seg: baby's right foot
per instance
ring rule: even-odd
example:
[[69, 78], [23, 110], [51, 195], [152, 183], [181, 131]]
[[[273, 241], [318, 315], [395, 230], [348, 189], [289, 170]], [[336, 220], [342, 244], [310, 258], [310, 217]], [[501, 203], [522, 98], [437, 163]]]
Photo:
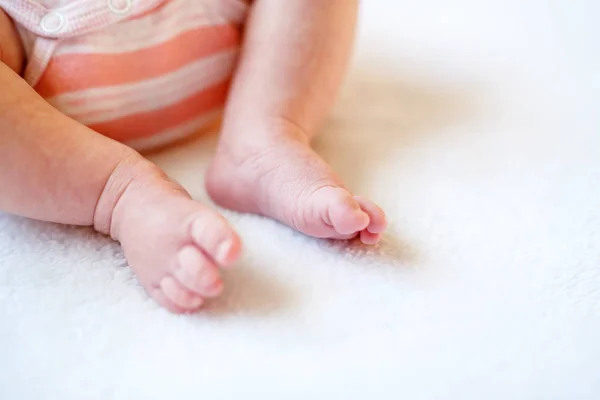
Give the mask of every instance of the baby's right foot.
[[128, 262], [143, 287], [160, 304], [173, 312], [180, 313], [193, 311], [201, 307], [206, 298], [216, 297], [221, 293], [223, 286], [218, 267], [229, 266], [239, 257], [241, 247], [239, 238], [222, 216], [193, 200], [183, 188], [169, 179], [157, 167], [146, 161], [137, 159], [133, 162], [124, 162], [113, 172], [99, 201], [95, 216], [95, 227], [120, 241]]
[[370, 200], [356, 196], [346, 189], [331, 167], [310, 147], [305, 134], [297, 135], [291, 130], [285, 130], [276, 136], [258, 136], [246, 141], [221, 139], [220, 147], [207, 173], [206, 185], [208, 192], [217, 204], [241, 212], [258, 213], [278, 220], [308, 235], [321, 238], [342, 239], [360, 238], [364, 244], [375, 244], [380, 241], [387, 224], [383, 210]]

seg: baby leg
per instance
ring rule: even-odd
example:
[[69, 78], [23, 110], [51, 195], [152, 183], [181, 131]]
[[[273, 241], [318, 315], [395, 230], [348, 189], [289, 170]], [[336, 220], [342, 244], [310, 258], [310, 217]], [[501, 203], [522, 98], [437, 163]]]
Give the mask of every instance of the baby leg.
[[[19, 43], [8, 39], [10, 35], [2, 35], [0, 40], [0, 113], [0, 210], [31, 218], [68, 224], [87, 225], [120, 241], [128, 261], [142, 286], [161, 304], [173, 312], [185, 312], [199, 308], [205, 298], [216, 296], [223, 290], [217, 266], [228, 266], [239, 256], [240, 240], [221, 216], [192, 199], [184, 189], [172, 181], [157, 167], [126, 146], [98, 134], [61, 114], [38, 96], [14, 70], [19, 68]], [[11, 31], [12, 25], [0, 9], [0, 33]]]
[[310, 141], [331, 107], [343, 77], [351, 49], [357, 8], [357, 0], [330, 0], [326, 2], [314, 2], [302, 0], [263, 0], [254, 3], [248, 24], [242, 59], [237, 71], [227, 108], [220, 145], [207, 177], [207, 189], [212, 198], [222, 206], [245, 212], [259, 213], [279, 220], [306, 234], [318, 237], [346, 239], [358, 236], [364, 243], [373, 244], [379, 241], [386, 226], [385, 215], [379, 207], [367, 199], [354, 196], [343, 184], [328, 164], [311, 149]]

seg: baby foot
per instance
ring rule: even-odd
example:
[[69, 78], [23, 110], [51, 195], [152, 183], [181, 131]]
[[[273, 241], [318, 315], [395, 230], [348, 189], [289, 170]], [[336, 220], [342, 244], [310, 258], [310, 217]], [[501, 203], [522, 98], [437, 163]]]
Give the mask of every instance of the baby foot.
[[[231, 265], [240, 255], [240, 240], [223, 217], [192, 199], [183, 188], [167, 178], [158, 168], [145, 161], [132, 165], [125, 163], [114, 172], [98, 204], [95, 221], [97, 229], [103, 220], [110, 222], [102, 229], [120, 241], [129, 264], [143, 287], [158, 303], [175, 313], [189, 312], [198, 309], [206, 299], [218, 296], [224, 287], [217, 267]], [[103, 215], [110, 217], [102, 219]]]
[[370, 200], [351, 194], [344, 186], [328, 164], [314, 152], [306, 141], [291, 135], [274, 139], [265, 139], [252, 142], [233, 141], [229, 142], [223, 140], [207, 174], [206, 184], [208, 192], [215, 202], [224, 207], [243, 212], [255, 213], [274, 218], [308, 235], [320, 238], [349, 239], [358, 236], [364, 244], [375, 244], [380, 240], [387, 224], [384, 212]]

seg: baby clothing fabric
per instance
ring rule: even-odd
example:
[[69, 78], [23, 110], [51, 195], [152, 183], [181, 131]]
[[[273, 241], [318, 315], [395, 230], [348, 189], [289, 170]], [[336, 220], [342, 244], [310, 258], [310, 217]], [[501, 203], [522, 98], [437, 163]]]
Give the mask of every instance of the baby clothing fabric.
[[27, 54], [27, 64], [23, 77], [41, 96], [63, 113], [102, 134], [141, 150], [158, 146], [194, 133], [216, 118], [223, 106], [239, 51], [242, 28], [249, 6], [241, 0], [0, 0], [0, 7], [15, 20]]

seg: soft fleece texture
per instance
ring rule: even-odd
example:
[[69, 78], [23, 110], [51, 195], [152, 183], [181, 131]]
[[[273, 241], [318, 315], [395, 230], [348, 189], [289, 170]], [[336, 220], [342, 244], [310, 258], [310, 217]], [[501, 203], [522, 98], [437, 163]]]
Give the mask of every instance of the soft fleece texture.
[[[362, 3], [362, 19], [355, 62], [340, 102], [317, 146], [357, 193], [371, 196], [388, 211], [391, 224], [388, 236], [378, 249], [309, 239], [274, 222], [255, 216], [224, 213], [245, 240], [245, 253], [237, 268], [226, 275], [228, 291], [203, 314], [176, 317], [157, 307], [137, 285], [116, 243], [85, 228], [64, 227], [0, 214], [0, 398], [5, 399], [306, 399], [600, 399], [600, 90], [599, 3], [592, 1], [493, 0], [423, 1], [369, 0]], [[207, 201], [202, 178], [215, 141], [207, 138], [152, 157], [202, 201]]]

